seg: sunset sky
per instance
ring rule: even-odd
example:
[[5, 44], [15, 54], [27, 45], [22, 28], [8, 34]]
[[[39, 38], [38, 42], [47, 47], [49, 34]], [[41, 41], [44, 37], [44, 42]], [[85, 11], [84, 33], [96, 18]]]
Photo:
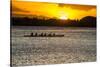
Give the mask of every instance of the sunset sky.
[[40, 16], [52, 18], [63, 19], [80, 19], [86, 16], [92, 16], [96, 17], [96, 6], [92, 6], [82, 5], [78, 5], [66, 4], [56, 3], [52, 3], [38, 2], [30, 2], [20, 1], [12, 0], [12, 16], [29, 16], [27, 17], [38, 16], [36, 17]]

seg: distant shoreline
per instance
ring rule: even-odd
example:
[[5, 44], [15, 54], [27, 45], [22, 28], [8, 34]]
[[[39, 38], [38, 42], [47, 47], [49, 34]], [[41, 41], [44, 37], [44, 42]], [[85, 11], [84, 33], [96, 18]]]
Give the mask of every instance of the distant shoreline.
[[95, 27], [73, 27], [67, 26], [69, 27], [61, 26], [16, 26], [18, 25], [15, 26], [11, 25], [11, 27], [54, 27], [65, 28], [97, 28]]
[[78, 30], [78, 29], [82, 30], [86, 29], [84, 30], [96, 30], [98, 28], [94, 27], [63, 27], [51, 26], [11, 26], [11, 31], [13, 29], [17, 29], [22, 30], [20, 29], [25, 30], [68, 30], [69, 29], [74, 30]]

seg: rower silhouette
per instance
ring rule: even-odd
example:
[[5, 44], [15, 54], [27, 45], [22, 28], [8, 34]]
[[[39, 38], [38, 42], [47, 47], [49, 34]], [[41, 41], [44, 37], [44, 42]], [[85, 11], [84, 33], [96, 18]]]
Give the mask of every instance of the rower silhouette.
[[30, 36], [33, 36], [33, 34], [32, 32]]
[[36, 34], [35, 32], [35, 36], [38, 36], [37, 32]]

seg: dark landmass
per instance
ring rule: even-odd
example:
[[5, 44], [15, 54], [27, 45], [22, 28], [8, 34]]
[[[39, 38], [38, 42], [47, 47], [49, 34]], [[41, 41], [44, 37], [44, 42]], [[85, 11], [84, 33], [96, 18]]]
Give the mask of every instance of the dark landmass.
[[40, 19], [39, 19], [35, 17], [31, 18], [25, 17], [11, 17], [11, 25], [14, 26], [55, 26], [68, 27], [96, 27], [96, 17], [88, 16], [85, 17], [79, 20], [73, 20], [67, 19], [67, 20], [53, 19], [42, 19], [44, 18]]

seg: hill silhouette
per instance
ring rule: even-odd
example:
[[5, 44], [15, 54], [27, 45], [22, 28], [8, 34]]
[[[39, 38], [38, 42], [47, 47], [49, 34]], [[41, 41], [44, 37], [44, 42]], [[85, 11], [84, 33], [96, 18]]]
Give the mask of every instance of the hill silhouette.
[[63, 20], [53, 18], [49, 19], [39, 19], [35, 17], [31, 18], [25, 17], [11, 17], [11, 25], [14, 26], [59, 26], [72, 27], [96, 27], [96, 17], [88, 16], [84, 17], [82, 19], [78, 20], [69, 20], [71, 19]]
[[80, 20], [80, 23], [85, 26], [91, 26], [92, 28], [92, 26], [96, 27], [96, 17], [88, 16], [85, 17]]

